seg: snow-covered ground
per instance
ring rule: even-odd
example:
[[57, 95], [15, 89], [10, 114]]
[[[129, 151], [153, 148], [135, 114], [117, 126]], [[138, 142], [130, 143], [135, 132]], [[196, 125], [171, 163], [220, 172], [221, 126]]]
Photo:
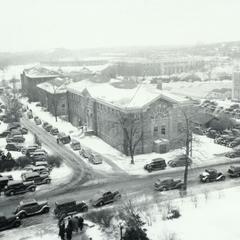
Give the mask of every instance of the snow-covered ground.
[[[149, 224], [146, 225], [148, 235], [151, 240], [204, 240], [202, 239], [208, 240], [212, 239], [225, 240], [227, 239], [232, 240], [236, 240], [240, 239], [239, 221], [238, 217], [240, 213], [239, 203], [240, 199], [240, 187], [198, 195], [184, 199], [177, 199], [167, 203], [164, 206], [155, 204], [144, 214], [145, 218]], [[165, 214], [164, 212], [169, 205], [180, 210], [181, 217], [179, 219], [171, 220], [163, 220]]]
[[[35, 225], [28, 227], [24, 228], [22, 227], [6, 231], [0, 233], [0, 239], [3, 240], [21, 240], [25, 239], [32, 240], [59, 240], [57, 222], [52, 223], [52, 221], [50, 222], [46, 219], [46, 223]], [[91, 238], [94, 240], [106, 240], [105, 236], [104, 235], [98, 228], [98, 226], [94, 226], [91, 222], [85, 221], [85, 224], [88, 224], [90, 227], [85, 226], [85, 227], [81, 233], [73, 233], [72, 240], [88, 240]]]
[[186, 82], [180, 81], [182, 82], [177, 82], [163, 83], [163, 89], [168, 90], [173, 93], [200, 99], [205, 98], [212, 90], [217, 89], [227, 88], [231, 89], [232, 87], [232, 81], [230, 80], [226, 80], [222, 81], [215, 81], [195, 82]]

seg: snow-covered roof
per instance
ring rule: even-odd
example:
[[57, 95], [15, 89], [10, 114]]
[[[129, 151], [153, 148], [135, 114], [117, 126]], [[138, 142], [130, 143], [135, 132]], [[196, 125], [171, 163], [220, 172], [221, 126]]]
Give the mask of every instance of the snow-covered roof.
[[66, 93], [67, 89], [66, 87], [71, 81], [71, 79], [67, 78], [62, 78], [58, 77], [48, 81], [44, 82], [37, 85], [37, 87], [46, 91], [52, 94], [57, 93]]
[[161, 98], [174, 103], [179, 103], [189, 101], [184, 97], [177, 96], [167, 91], [160, 90], [156, 88], [156, 85], [148, 84], [139, 84], [135, 87], [130, 89], [122, 88], [118, 88], [112, 85], [111, 82], [115, 82], [113, 78], [110, 82], [100, 83], [93, 82], [89, 80], [82, 80], [82, 81], [70, 84], [67, 87], [68, 91], [81, 95], [82, 93], [87, 91], [89, 95], [93, 98], [97, 100], [103, 101], [106, 103], [111, 104], [117, 107], [128, 109], [142, 108], [144, 106], [160, 98]]
[[24, 69], [24, 71], [25, 75], [31, 78], [41, 78], [54, 77], [58, 77], [59, 75], [59, 73], [55, 71], [50, 70], [46, 68], [40, 66], [36, 66], [28, 69]]

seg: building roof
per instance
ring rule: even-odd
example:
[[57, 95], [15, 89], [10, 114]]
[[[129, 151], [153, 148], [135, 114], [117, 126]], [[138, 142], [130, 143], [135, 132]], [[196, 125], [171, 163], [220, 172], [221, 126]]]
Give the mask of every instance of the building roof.
[[30, 78], [41, 78], [58, 77], [59, 75], [59, 73], [55, 71], [50, 70], [46, 68], [40, 66], [36, 66], [28, 69], [24, 69], [24, 71], [25, 75], [29, 77]]
[[173, 103], [181, 103], [189, 101], [187, 98], [183, 97], [177, 96], [167, 91], [160, 90], [156, 88], [156, 85], [148, 84], [139, 84], [135, 87], [130, 89], [122, 88], [118, 88], [109, 83], [114, 81], [112, 79], [110, 82], [100, 83], [93, 82], [89, 80], [85, 80], [70, 84], [67, 87], [68, 91], [80, 95], [88, 93], [92, 98], [113, 105], [117, 107], [128, 109], [132, 109], [141, 108], [150, 103], [160, 98], [169, 101]]
[[58, 94], [62, 93], [66, 93], [67, 89], [66, 87], [71, 81], [71, 79], [67, 78], [63, 78], [57, 77], [53, 79], [52, 80], [41, 83], [37, 85], [37, 87], [48, 92], [52, 94], [56, 93]]

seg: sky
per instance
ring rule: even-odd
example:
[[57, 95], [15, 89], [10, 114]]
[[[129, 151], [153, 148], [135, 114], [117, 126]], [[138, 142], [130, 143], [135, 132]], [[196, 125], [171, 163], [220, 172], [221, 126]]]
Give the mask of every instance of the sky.
[[39, 50], [57, 48], [79, 49], [86, 48], [129, 46], [150, 46], [173, 45], [180, 45], [240, 40], [240, 33], [239, 29], [240, 17], [240, 0], [0, 0], [0, 51], [14, 51]]

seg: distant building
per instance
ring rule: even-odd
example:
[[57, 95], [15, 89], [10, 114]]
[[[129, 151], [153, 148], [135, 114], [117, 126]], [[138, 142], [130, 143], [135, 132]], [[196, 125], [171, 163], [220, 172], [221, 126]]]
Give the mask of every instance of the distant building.
[[127, 147], [127, 135], [124, 129], [123, 120], [127, 122], [134, 119], [134, 131], [136, 131], [134, 137], [135, 141], [139, 136], [142, 136], [136, 147], [136, 154], [147, 153], [154, 151], [161, 152], [167, 151], [168, 146], [164, 149], [157, 148], [162, 142], [171, 144], [183, 137], [182, 132], [185, 122], [182, 109], [186, 110], [191, 107], [191, 103], [188, 99], [170, 94], [169, 92], [160, 90], [155, 86], [148, 84], [142, 84], [130, 89], [122, 88], [118, 88], [114, 85], [115, 81], [102, 83], [98, 83], [87, 80], [68, 85], [67, 90], [68, 112], [69, 121], [76, 126], [87, 125], [87, 128], [94, 131], [96, 135], [112, 146], [124, 153], [129, 154]]
[[21, 75], [21, 84], [22, 90], [26, 95], [29, 99], [31, 101], [38, 101], [39, 99], [37, 85], [44, 82], [48, 81], [55, 78], [59, 76], [59, 73], [55, 71], [52, 71], [46, 68], [40, 67], [33, 67], [29, 69], [25, 69]]
[[70, 83], [71, 80], [68, 78], [62, 78], [58, 77], [49, 81], [41, 83], [37, 85], [38, 91], [38, 95], [39, 99], [37, 99], [41, 102], [42, 106], [46, 107], [48, 111], [52, 113], [55, 117], [56, 114], [57, 116], [62, 115], [67, 115], [67, 109], [68, 103], [67, 105], [66, 89], [66, 85]]
[[233, 71], [232, 80], [233, 83], [232, 88], [232, 100], [235, 101], [240, 101], [240, 69], [237, 69]]

